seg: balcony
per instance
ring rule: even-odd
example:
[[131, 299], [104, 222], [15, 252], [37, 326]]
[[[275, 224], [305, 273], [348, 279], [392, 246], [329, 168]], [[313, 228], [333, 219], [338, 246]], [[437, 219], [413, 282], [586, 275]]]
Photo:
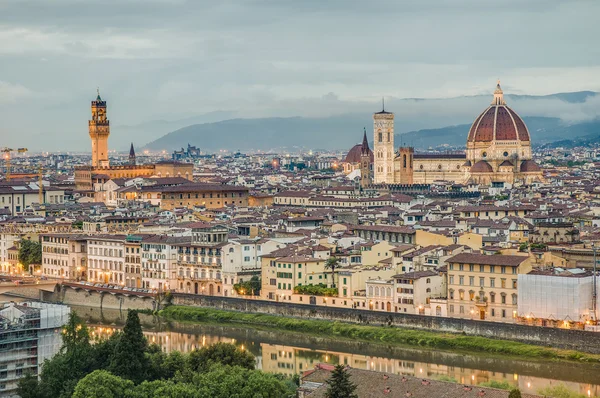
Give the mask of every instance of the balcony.
[[488, 301], [487, 297], [481, 298], [476, 297], [474, 301], [475, 305], [478, 307], [484, 308], [488, 306]]

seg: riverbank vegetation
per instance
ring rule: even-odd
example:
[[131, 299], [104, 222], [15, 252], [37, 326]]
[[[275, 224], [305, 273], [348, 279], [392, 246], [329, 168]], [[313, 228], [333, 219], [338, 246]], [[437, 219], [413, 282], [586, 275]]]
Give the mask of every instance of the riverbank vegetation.
[[168, 319], [191, 322], [235, 323], [326, 336], [332, 338], [344, 338], [389, 344], [409, 345], [450, 350], [459, 350], [516, 356], [524, 356], [530, 359], [537, 358], [600, 362], [600, 355], [589, 354], [571, 350], [564, 350], [510, 341], [458, 334], [442, 333], [385, 326], [375, 326], [352, 324], [322, 320], [312, 320], [292, 318], [262, 314], [237, 312], [195, 307], [179, 306], [169, 306], [158, 314]]
[[338, 294], [338, 288], [330, 288], [326, 285], [321, 283], [316, 285], [301, 285], [294, 287], [294, 293], [299, 294], [303, 294], [317, 296], [323, 296], [336, 297]]
[[74, 312], [63, 330], [63, 345], [59, 353], [43, 364], [39, 382], [36, 376], [28, 375], [20, 380], [18, 393], [21, 398], [78, 398], [91, 397], [114, 398], [174, 398], [178, 397], [201, 398], [227, 398], [235, 396], [241, 398], [294, 397], [298, 383], [286, 376], [267, 373], [255, 369], [255, 359], [253, 355], [231, 344], [220, 343], [194, 350], [187, 354], [175, 351], [168, 354], [163, 352], [159, 346], [149, 344], [143, 335], [137, 312], [129, 310], [125, 328], [103, 340], [92, 342], [87, 328]]

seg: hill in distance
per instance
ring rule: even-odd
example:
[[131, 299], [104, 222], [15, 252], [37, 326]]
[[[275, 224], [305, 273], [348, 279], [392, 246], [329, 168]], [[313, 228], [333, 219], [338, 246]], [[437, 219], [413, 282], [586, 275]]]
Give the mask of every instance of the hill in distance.
[[[293, 152], [299, 149], [314, 149], [318, 148], [346, 150], [362, 140], [362, 128], [366, 125], [368, 137], [372, 137], [372, 123], [371, 114], [367, 112], [359, 114], [354, 113], [320, 118], [299, 117], [243, 119], [233, 119], [190, 125], [171, 132], [147, 144], [144, 149], [170, 151], [184, 147], [189, 143], [197, 146], [208, 153], [223, 150], [250, 152], [255, 151], [284, 150]], [[425, 149], [444, 145], [455, 146], [464, 146], [471, 123], [484, 108], [477, 109], [473, 116], [462, 116], [462, 114], [472, 114], [472, 109], [465, 111], [464, 107], [472, 102], [464, 97], [446, 99], [406, 99], [399, 101], [409, 106], [417, 101], [421, 107], [459, 109], [460, 117], [444, 117], [442, 112], [430, 112], [436, 116], [411, 115], [401, 106], [395, 106], [401, 110], [396, 115], [396, 143], [410, 145], [418, 149]], [[600, 120], [573, 124], [567, 124], [558, 118], [533, 116], [523, 116], [535, 145], [544, 144], [570, 137], [578, 137], [586, 135], [600, 134]], [[547, 100], [560, 101], [566, 104], [582, 104], [592, 97], [596, 97], [597, 93], [589, 91], [572, 93], [560, 93], [547, 96], [507, 96], [510, 105], [514, 101], [526, 101], [530, 108], [537, 103], [543, 106]], [[423, 128], [423, 124], [437, 124], [436, 128]], [[489, 103], [489, 96], [477, 96], [483, 98], [485, 104]], [[464, 123], [455, 123], [456, 118], [464, 119]], [[518, 111], [518, 105], [513, 108]]]

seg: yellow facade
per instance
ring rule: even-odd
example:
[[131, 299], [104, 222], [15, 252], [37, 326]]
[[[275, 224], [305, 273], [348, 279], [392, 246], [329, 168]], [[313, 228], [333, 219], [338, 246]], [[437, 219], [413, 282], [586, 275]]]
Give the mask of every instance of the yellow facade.
[[516, 322], [517, 308], [517, 284], [518, 274], [525, 274], [532, 270], [533, 258], [526, 256], [500, 255], [487, 256], [479, 254], [463, 253], [448, 259], [448, 316], [451, 317], [512, 323]]

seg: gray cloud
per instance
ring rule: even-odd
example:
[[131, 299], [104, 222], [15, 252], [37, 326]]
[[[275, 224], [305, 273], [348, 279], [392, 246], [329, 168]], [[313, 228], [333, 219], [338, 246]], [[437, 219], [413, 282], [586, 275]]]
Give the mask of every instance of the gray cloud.
[[[394, 0], [222, 0], [106, 0], [98, 3], [81, 0], [3, 0], [0, 7], [0, 136], [6, 144], [87, 150], [87, 124], [89, 105], [97, 85], [109, 103], [109, 116], [114, 125], [137, 124], [157, 119], [174, 120], [221, 110], [244, 117], [286, 116], [326, 116], [335, 114], [372, 112], [384, 94], [389, 100], [389, 106], [412, 126], [437, 127], [441, 123], [463, 123], [478, 113], [488, 100], [467, 98], [449, 103], [432, 101], [399, 101], [400, 98], [446, 98], [490, 93], [499, 76], [507, 93], [538, 94], [583, 90], [600, 91], [600, 50], [598, 46], [600, 1], [506, 0], [497, 3], [477, 0], [439, 0], [407, 2]], [[588, 120], [598, 116], [597, 98], [581, 104], [567, 104], [557, 100], [542, 102], [515, 101], [514, 108], [523, 115], [557, 116], [568, 122]], [[55, 145], [57, 133], [64, 137], [67, 144]]]

